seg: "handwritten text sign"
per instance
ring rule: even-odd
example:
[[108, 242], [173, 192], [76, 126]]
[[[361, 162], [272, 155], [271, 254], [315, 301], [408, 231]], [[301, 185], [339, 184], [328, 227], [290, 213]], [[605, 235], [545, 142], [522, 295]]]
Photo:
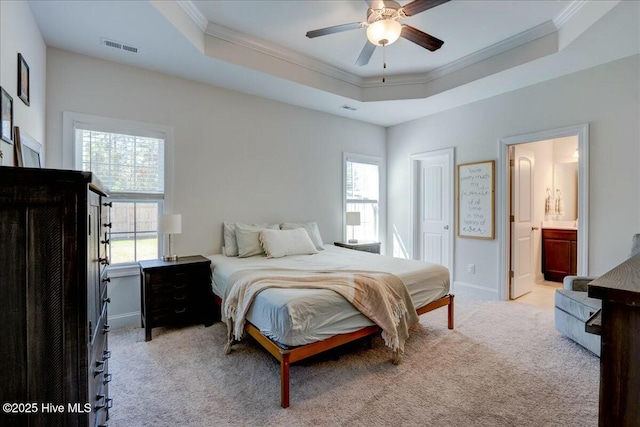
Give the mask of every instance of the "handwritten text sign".
[[485, 162], [458, 165], [458, 236], [463, 237], [469, 237], [493, 239], [494, 237], [494, 160]]

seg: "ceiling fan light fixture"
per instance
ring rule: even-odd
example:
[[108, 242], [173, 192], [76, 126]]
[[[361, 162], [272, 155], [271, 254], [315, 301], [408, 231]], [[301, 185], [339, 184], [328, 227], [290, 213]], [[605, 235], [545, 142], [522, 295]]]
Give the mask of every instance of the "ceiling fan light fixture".
[[373, 44], [377, 46], [385, 46], [394, 43], [400, 36], [402, 30], [402, 26], [396, 19], [382, 19], [369, 24], [366, 32], [368, 40]]

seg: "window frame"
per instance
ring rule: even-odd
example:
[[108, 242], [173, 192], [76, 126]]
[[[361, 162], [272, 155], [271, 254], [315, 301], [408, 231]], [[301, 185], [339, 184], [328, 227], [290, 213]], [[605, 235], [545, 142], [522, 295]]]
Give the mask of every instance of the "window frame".
[[[76, 140], [76, 130], [80, 129], [85, 130], [132, 135], [143, 137], [160, 138], [164, 140], [164, 192], [160, 194], [147, 193], [109, 192], [110, 200], [122, 202], [158, 202], [158, 225], [162, 214], [172, 206], [167, 202], [173, 199], [173, 128], [168, 126], [139, 122], [65, 111], [63, 115], [63, 167], [75, 170], [82, 170], [82, 144], [78, 144]], [[112, 264], [108, 269], [117, 271], [118, 276], [139, 275], [139, 267], [137, 262]], [[162, 249], [165, 245], [166, 236], [158, 233], [158, 258], [162, 253]]]
[[371, 202], [357, 201], [349, 202], [347, 198], [347, 163], [350, 162], [374, 165], [378, 167], [378, 196], [377, 200], [378, 208], [377, 241], [383, 242], [383, 235], [384, 229], [383, 225], [385, 204], [384, 203], [384, 171], [383, 158], [381, 157], [354, 153], [344, 152], [343, 155], [343, 180], [342, 178], [343, 190], [342, 229], [343, 241], [347, 241], [349, 235], [346, 223], [346, 212], [348, 203], [369, 203]]

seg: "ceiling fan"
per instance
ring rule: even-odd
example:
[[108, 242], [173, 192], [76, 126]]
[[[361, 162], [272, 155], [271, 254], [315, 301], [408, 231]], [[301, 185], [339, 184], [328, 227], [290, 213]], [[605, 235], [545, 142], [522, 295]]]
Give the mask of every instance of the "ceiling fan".
[[366, 22], [356, 22], [319, 29], [307, 32], [306, 36], [310, 38], [367, 27], [367, 41], [355, 64], [361, 66], [367, 65], [377, 46], [385, 46], [394, 43], [400, 36], [430, 51], [435, 51], [443, 45], [443, 41], [406, 24], [399, 24], [401, 20], [445, 3], [450, 0], [415, 0], [403, 6], [392, 0], [364, 0], [368, 3], [367, 18]]

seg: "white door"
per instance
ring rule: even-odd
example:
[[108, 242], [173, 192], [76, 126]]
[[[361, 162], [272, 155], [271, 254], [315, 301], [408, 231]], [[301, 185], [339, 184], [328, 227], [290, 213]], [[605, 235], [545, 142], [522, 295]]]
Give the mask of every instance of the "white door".
[[417, 211], [418, 217], [417, 226], [418, 230], [416, 246], [418, 259], [429, 262], [436, 263], [446, 266], [451, 274], [453, 270], [451, 247], [453, 239], [452, 214], [452, 172], [452, 150], [445, 153], [421, 156], [417, 163], [417, 197], [418, 207]]
[[511, 270], [513, 274], [511, 280], [511, 298], [515, 299], [533, 290], [534, 280], [534, 247], [533, 243], [534, 233], [533, 223], [534, 217], [533, 192], [534, 154], [530, 151], [515, 146], [513, 163], [511, 193], [513, 220], [511, 224]]

